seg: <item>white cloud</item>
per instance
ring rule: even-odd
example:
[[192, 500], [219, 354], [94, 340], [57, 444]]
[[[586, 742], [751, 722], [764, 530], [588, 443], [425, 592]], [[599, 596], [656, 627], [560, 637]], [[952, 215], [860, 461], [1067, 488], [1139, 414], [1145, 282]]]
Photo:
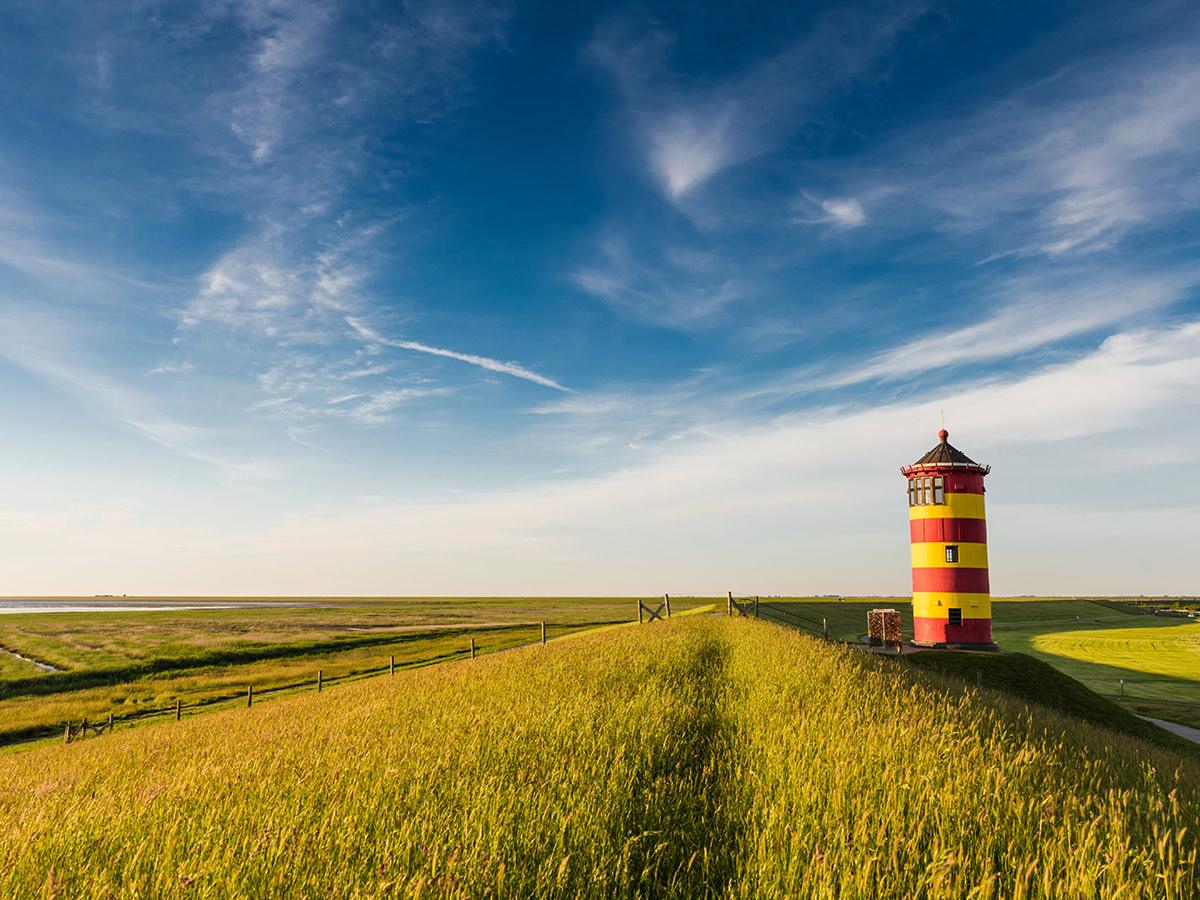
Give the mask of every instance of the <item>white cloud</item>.
[[[293, 522], [271, 544], [310, 544], [324, 533], [337, 532], [348, 549], [357, 534], [386, 536], [381, 545], [404, 548], [405, 570], [417, 589], [450, 592], [568, 591], [627, 592], [743, 586], [756, 592], [831, 590], [840, 592], [905, 591], [908, 584], [906, 511], [898, 468], [932, 446], [942, 408], [964, 450], [997, 466], [994, 479], [1009, 491], [988, 494], [995, 521], [1006, 524], [993, 538], [1005, 552], [993, 572], [999, 590], [1100, 592], [1186, 590], [1186, 554], [1160, 553], [1158, 560], [1179, 559], [1153, 573], [1126, 571], [1122, 583], [1092, 580], [1082, 561], [1127, 547], [1124, 529], [1074, 542], [1070, 523], [1091, 521], [1117, 503], [1139, 502], [1143, 520], [1193, 524], [1175, 538], [1156, 531], [1154, 539], [1182, 546], [1200, 522], [1200, 496], [1191, 496], [1191, 510], [1161, 511], [1161, 497], [1114, 488], [1117, 479], [1145, 468], [1144, 434], [1153, 433], [1158, 444], [1192, 445], [1185, 459], [1194, 466], [1200, 430], [1200, 399], [1191, 386], [1200, 382], [1200, 322], [1173, 329], [1135, 332], [1110, 338], [1096, 353], [1075, 363], [1052, 367], [1021, 381], [849, 413], [834, 409], [786, 417], [764, 427], [744, 426], [721, 437], [682, 446], [660, 444], [648, 451], [649, 462], [601, 477], [486, 494], [455, 503], [421, 504]], [[1051, 488], [1038, 501], [1055, 515], [1057, 574], [1036, 570], [1037, 583], [1011, 551], [1028, 543], [1019, 530], [1043, 531], [1024, 519], [1018, 505], [1031, 499], [1020, 482], [1055, 471], [1078, 483]], [[471, 561], [447, 584], [443, 562], [450, 559]], [[359, 560], [369, 572], [383, 561], [369, 555]], [[1124, 446], [1117, 458], [1102, 448]]]
[[146, 376], [169, 374], [178, 374], [194, 370], [196, 367], [192, 362], [185, 361], [181, 363], [170, 363], [161, 365], [150, 370], [145, 373]]
[[866, 222], [866, 216], [859, 202], [854, 197], [838, 200], [833, 199], [822, 201], [820, 205], [832, 222], [845, 227], [858, 227]]
[[[132, 592], [209, 591], [235, 584], [247, 593], [420, 594], [641, 594], [694, 592], [905, 594], [909, 586], [907, 511], [899, 468], [932, 446], [943, 409], [953, 442], [978, 461], [993, 464], [988, 501], [993, 590], [998, 594], [1178, 593], [1192, 590], [1191, 542], [1200, 525], [1200, 488], [1178, 474], [1200, 465], [1200, 321], [1173, 328], [1136, 331], [1111, 337], [1092, 355], [1008, 383], [939, 391], [936, 396], [853, 411], [830, 408], [786, 416], [764, 425], [733, 423], [705, 441], [645, 445], [637, 463], [614, 473], [432, 501], [372, 502], [371, 507], [296, 514], [268, 531], [140, 530], [137, 522], [84, 534], [75, 551], [92, 584], [120, 582]], [[24, 567], [8, 575], [15, 591], [48, 584], [36, 541], [15, 533], [12, 548]], [[1154, 568], [1112, 564], [1144, 552]], [[68, 592], [82, 585], [65, 572], [52, 589]]]
[[358, 320], [348, 316], [345, 321], [366, 341], [373, 344], [459, 360], [484, 369], [526, 380], [564, 392], [570, 392], [570, 389], [517, 363], [502, 361], [486, 357], [439, 348], [412, 341], [390, 339], [383, 337]]
[[649, 137], [651, 165], [664, 184], [671, 197], [677, 199], [722, 169], [737, 157], [737, 145], [730, 133], [732, 114], [727, 111], [716, 115], [700, 117], [693, 114], [676, 114], [658, 126]]

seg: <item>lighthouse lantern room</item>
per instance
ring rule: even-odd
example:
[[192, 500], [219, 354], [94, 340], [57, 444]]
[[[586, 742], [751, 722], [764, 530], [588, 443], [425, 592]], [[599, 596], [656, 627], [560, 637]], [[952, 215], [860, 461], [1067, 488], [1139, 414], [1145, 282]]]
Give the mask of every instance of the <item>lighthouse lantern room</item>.
[[914, 644], [919, 646], [967, 649], [997, 649], [992, 639], [983, 479], [991, 469], [975, 462], [947, 442], [948, 432], [944, 429], [939, 432], [940, 443], [912, 465], [900, 469], [908, 480], [913, 583]]

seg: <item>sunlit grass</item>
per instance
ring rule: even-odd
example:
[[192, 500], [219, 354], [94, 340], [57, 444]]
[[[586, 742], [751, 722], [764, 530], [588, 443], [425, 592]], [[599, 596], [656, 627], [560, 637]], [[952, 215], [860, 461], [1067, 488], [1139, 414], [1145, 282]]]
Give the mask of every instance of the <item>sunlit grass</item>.
[[746, 619], [688, 618], [354, 683], [327, 691], [0, 758], [0, 896], [116, 897], [913, 897], [1172, 898], [1196, 896], [1197, 766], [1181, 757], [1041, 711], [981, 699], [959, 685]]

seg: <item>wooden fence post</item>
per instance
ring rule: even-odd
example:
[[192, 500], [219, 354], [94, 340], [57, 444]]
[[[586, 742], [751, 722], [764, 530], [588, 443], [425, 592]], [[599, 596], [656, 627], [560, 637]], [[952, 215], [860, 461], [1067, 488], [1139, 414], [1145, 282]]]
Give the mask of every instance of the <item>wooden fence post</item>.
[[732, 599], [732, 591], [727, 592], [727, 615], [731, 617], [732, 615], [733, 602]]
[[394, 655], [391, 655], [389, 663], [389, 675], [394, 675], [395, 669], [395, 662]]
[[253, 698], [253, 689], [252, 685], [248, 686], [247, 697], [247, 707], [252, 706]]
[[323, 671], [318, 669], [317, 688], [318, 693], [322, 691], [323, 685]]
[[828, 640], [829, 635], [828, 630], [827, 618], [823, 618], [823, 635], [825, 640]]
[[113, 726], [113, 715], [110, 711], [108, 718], [107, 729], [111, 733]]
[[475, 660], [476, 656], [476, 646], [475, 639], [472, 637], [470, 640], [470, 649], [471, 659]]
[[638, 623], [643, 625], [643, 604], [639, 599], [638, 604]]
[[669, 594], [664, 593], [664, 601], [667, 619], [671, 618], [671, 612]]
[[759, 597], [756, 595], [754, 599], [754, 615], [757, 619], [759, 615]]
[[181, 700], [177, 697], [176, 708], [176, 721], [179, 721], [181, 717]]
[[[84, 718], [81, 723], [80, 734], [82, 740], [86, 735], [86, 730], [88, 727], [88, 723], [86, 718]], [[1060, 696], [1060, 712], [1061, 710], [1061, 694]]]
[[544, 646], [546, 643], [546, 625], [544, 621], [541, 624], [541, 642]]
[[69, 720], [65, 727], [64, 734], [64, 743], [69, 743], [71, 734], [71, 725]]

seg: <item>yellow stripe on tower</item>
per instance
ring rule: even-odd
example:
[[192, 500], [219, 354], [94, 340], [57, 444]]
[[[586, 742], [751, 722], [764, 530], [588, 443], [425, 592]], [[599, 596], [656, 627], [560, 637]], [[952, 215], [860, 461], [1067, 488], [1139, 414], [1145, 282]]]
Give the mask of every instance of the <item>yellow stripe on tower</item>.
[[[983, 543], [919, 542], [911, 544], [912, 568], [942, 567], [953, 568], [959, 567], [976, 568], [988, 568], [987, 545]], [[946, 545], [958, 546], [958, 563], [946, 563]]]
[[959, 493], [946, 493], [945, 498], [946, 503], [939, 505], [916, 505], [910, 507], [910, 519], [925, 518], [964, 518], [985, 519], [983, 494]]
[[913, 599], [914, 616], [920, 617], [944, 619], [948, 617], [948, 608], [961, 608], [963, 618], [991, 618], [990, 603], [990, 594], [979, 593], [914, 592]]

